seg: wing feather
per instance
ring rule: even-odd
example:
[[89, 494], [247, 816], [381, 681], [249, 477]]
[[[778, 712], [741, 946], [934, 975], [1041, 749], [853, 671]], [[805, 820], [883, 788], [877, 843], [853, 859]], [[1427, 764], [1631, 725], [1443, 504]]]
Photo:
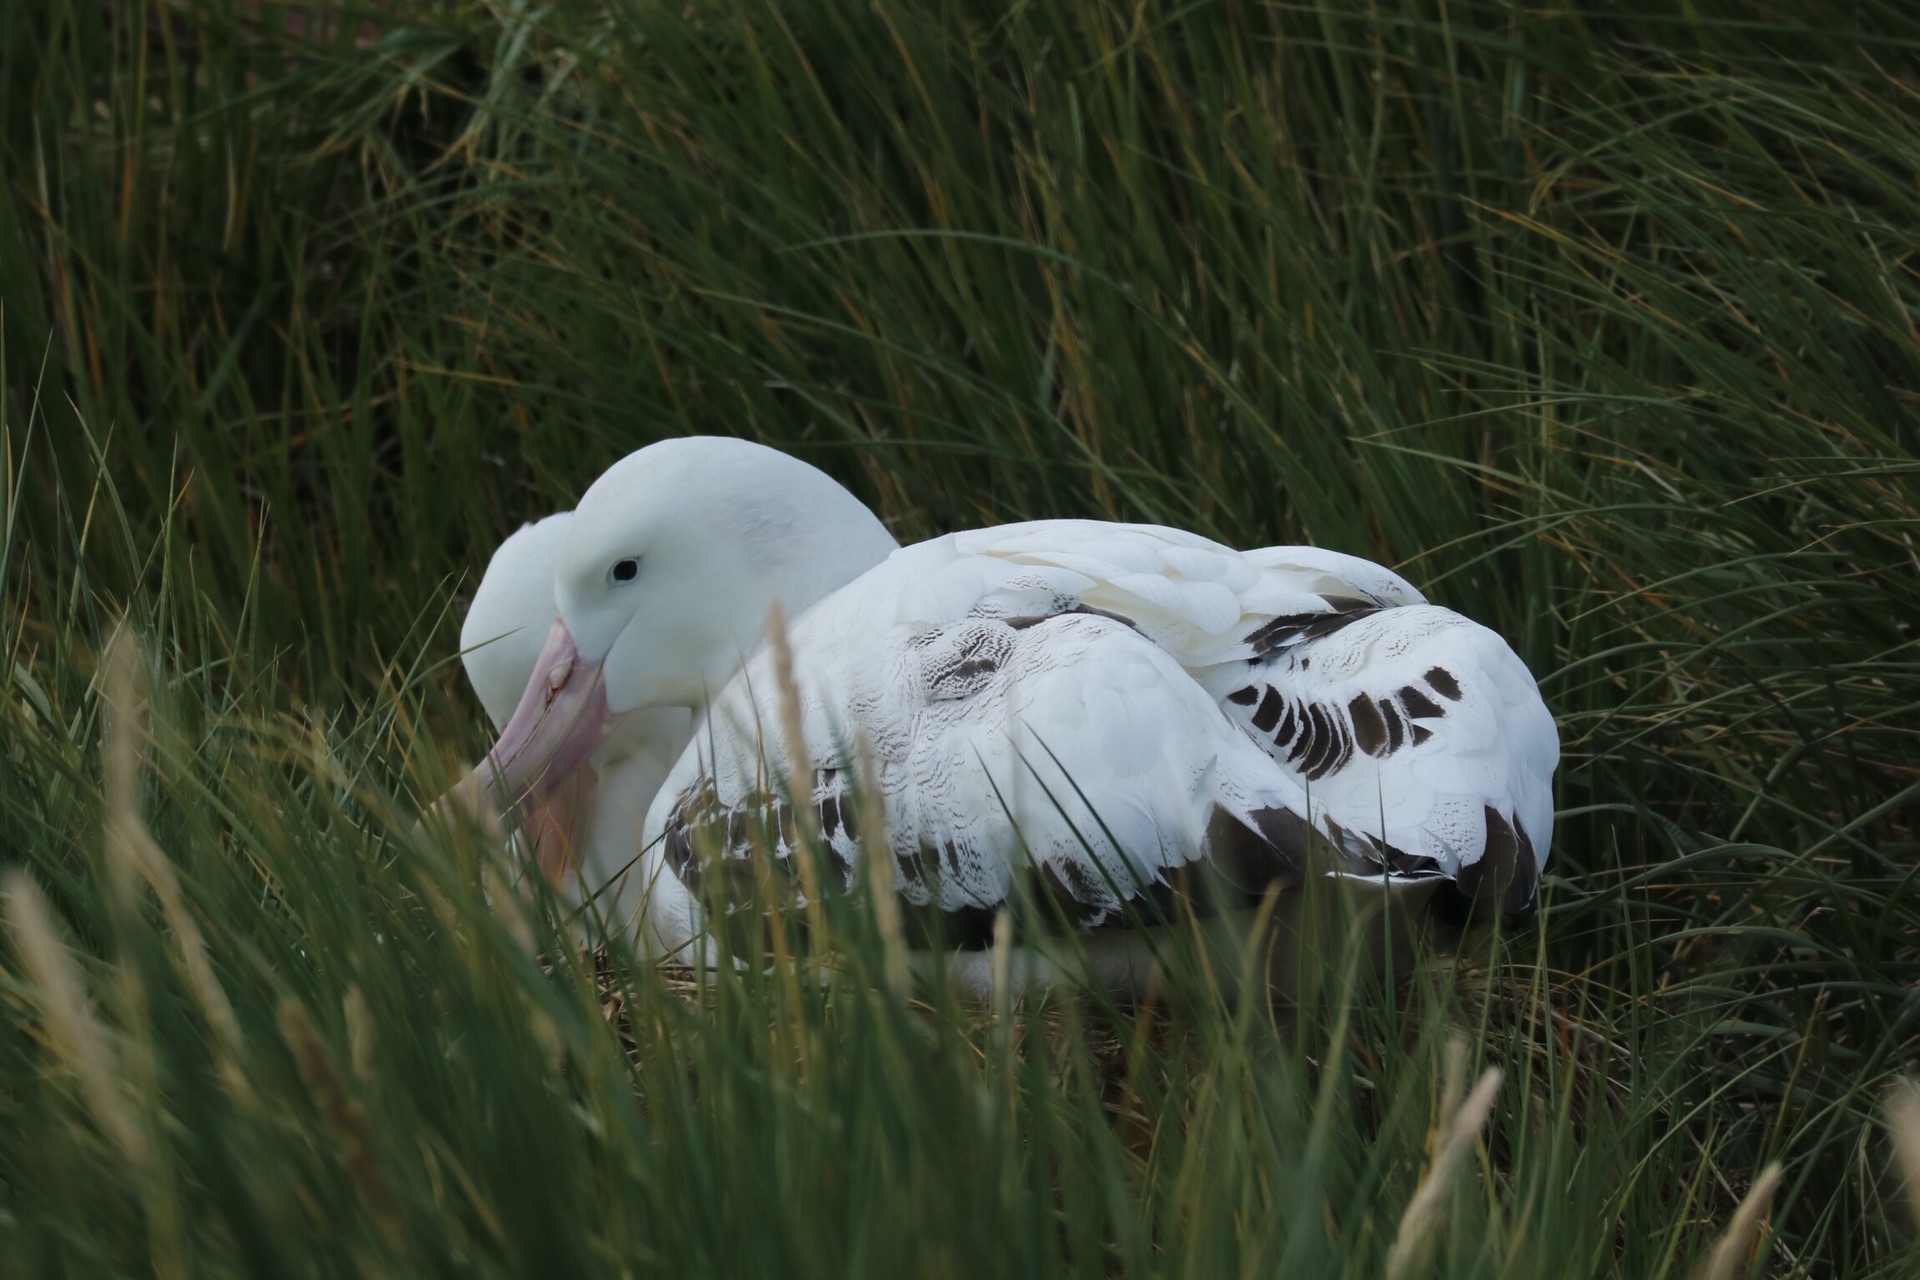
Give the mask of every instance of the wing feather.
[[[1529, 672], [1498, 635], [1449, 610], [1420, 605], [1367, 612], [1328, 632], [1313, 633], [1237, 664], [1225, 664], [1203, 674], [1230, 715], [1306, 785], [1318, 823], [1351, 850], [1389, 868], [1430, 869], [1497, 896], [1510, 912], [1527, 908], [1547, 853], [1552, 831], [1551, 777], [1558, 760], [1557, 733]], [[1465, 875], [1505, 839], [1521, 862]]]
[[[1514, 910], [1528, 906], [1550, 839], [1557, 736], [1530, 674], [1495, 633], [1426, 601], [1397, 574], [1352, 557], [1300, 546], [1241, 553], [1178, 529], [1056, 520], [970, 531], [910, 547], [803, 615], [791, 633], [815, 806], [843, 877], [856, 875], [861, 846], [843, 790], [861, 741], [875, 763], [900, 894], [908, 905], [976, 926], [1036, 883], [1086, 928], [1112, 924], [1215, 871], [1248, 892], [1311, 867], [1395, 876], [1445, 876]], [[652, 875], [676, 880], [649, 910], [657, 935], [676, 946], [696, 924], [692, 829], [719, 824], [721, 857], [746, 856], [743, 815], [772, 813], [784, 752], [763, 730], [778, 723], [776, 678], [763, 652], [721, 693], [702, 731], [668, 777], [647, 819]]]

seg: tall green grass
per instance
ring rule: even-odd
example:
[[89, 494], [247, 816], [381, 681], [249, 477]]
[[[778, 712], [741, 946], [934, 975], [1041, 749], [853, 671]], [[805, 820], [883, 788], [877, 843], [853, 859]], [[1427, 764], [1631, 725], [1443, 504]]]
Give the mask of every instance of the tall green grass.
[[[1915, 875], [1920, 334], [1920, 23], [1904, 5], [1655, 4], [1593, 12], [1498, 5], [733, 4], [46, 4], [0, 6], [0, 431], [6, 442], [0, 848], [47, 898], [99, 1030], [75, 1043], [15, 934], [0, 952], [0, 1256], [21, 1273], [585, 1272], [1378, 1274], [1423, 1166], [1451, 1030], [1507, 1070], [1482, 1147], [1455, 1177], [1424, 1275], [1689, 1275], [1769, 1159], [1786, 1170], [1753, 1274], [1899, 1276], [1920, 1262], [1876, 1114], [1885, 1082], [1920, 1065], [1920, 908]], [[998, 1014], [892, 994], [862, 915], [845, 923], [845, 974], [822, 993], [732, 976], [697, 998], [616, 948], [597, 979], [536, 913], [489, 905], [475, 842], [440, 850], [410, 834], [417, 807], [485, 735], [451, 659], [460, 601], [504, 532], [571, 501], [608, 461], [652, 438], [691, 431], [751, 434], [844, 478], [905, 538], [987, 521], [1062, 514], [1170, 521], [1243, 545], [1303, 539], [1376, 558], [1509, 637], [1538, 674], [1567, 746], [1547, 904], [1537, 933], [1387, 991], [1340, 971], [1289, 1020], [1202, 997], [1144, 1014], [1055, 999]], [[123, 615], [140, 637], [154, 705], [138, 804], [162, 865], [105, 797], [98, 656]], [[105, 1102], [75, 1062], [111, 1068]]]

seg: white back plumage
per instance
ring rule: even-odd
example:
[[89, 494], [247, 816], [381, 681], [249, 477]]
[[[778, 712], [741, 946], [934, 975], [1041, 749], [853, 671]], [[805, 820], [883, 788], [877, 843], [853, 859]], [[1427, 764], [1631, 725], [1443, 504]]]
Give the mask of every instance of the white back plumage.
[[[1326, 872], [1396, 879], [1444, 877], [1514, 913], [1528, 908], [1550, 844], [1557, 735], [1528, 670], [1494, 632], [1426, 602], [1405, 580], [1374, 564], [1310, 547], [1239, 552], [1177, 529], [1080, 521], [1045, 521], [958, 533], [906, 548], [807, 611], [790, 629], [814, 807], [841, 876], [854, 877], [863, 845], [852, 814], [853, 743], [869, 744], [902, 893], [909, 905], [944, 915], [961, 935], [1014, 896], [1016, 876], [1030, 876], [1089, 929], [1120, 923], [1173, 891], [1199, 865], [1256, 898], [1267, 882]], [[705, 856], [746, 857], [753, 817], [769, 809], [769, 779], [785, 774], [776, 679], [763, 649], [725, 689], [648, 810], [640, 878], [651, 940], [664, 951], [680, 948], [705, 928], [697, 891]]]

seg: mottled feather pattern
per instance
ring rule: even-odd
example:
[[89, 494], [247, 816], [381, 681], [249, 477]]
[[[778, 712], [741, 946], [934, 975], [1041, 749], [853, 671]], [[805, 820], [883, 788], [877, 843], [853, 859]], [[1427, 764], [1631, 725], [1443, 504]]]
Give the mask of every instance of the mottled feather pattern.
[[[1055, 520], [962, 533], [908, 548], [806, 613], [791, 628], [806, 754], [816, 770], [814, 798], [843, 877], [854, 876], [861, 845], [843, 809], [855, 740], [865, 741], [877, 774], [900, 893], [908, 905], [979, 921], [1032, 884], [1069, 908], [1073, 925], [1098, 928], [1192, 891], [1195, 875], [1222, 877], [1253, 898], [1268, 880], [1307, 873], [1451, 877], [1515, 912], [1529, 905], [1550, 837], [1556, 735], [1529, 673], [1495, 633], [1425, 601], [1411, 586], [1377, 565], [1308, 547], [1240, 553], [1176, 529]], [[647, 819], [657, 884], [650, 912], [674, 933], [694, 915], [694, 829], [721, 830], [709, 854], [742, 858], [746, 816], [762, 811], [785, 752], [756, 728], [778, 723], [774, 675], [763, 652], [714, 704], [709, 723], [669, 777]], [[1497, 874], [1467, 874], [1491, 849], [1503, 860]]]

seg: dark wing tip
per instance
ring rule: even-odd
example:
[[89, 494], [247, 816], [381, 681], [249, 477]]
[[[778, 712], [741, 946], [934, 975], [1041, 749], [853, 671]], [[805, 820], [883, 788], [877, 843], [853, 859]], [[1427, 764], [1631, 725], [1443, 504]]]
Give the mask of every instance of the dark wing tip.
[[1485, 809], [1487, 839], [1479, 859], [1459, 869], [1454, 882], [1470, 919], [1478, 919], [1486, 906], [1497, 906], [1504, 923], [1510, 926], [1522, 924], [1532, 916], [1536, 905], [1539, 875], [1538, 863], [1531, 841], [1523, 828], [1488, 805]]

